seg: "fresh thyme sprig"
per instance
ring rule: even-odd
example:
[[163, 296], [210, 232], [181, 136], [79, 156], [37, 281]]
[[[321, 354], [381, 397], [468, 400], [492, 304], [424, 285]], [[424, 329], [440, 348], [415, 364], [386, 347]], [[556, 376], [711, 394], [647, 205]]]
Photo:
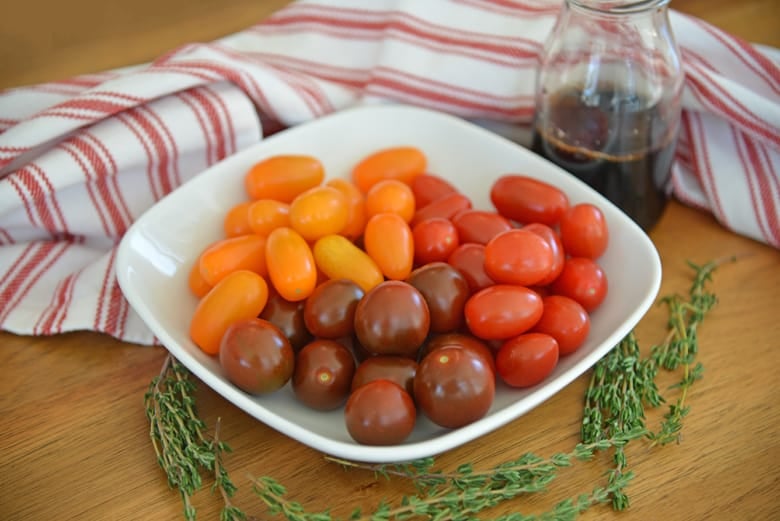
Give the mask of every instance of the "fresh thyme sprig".
[[[677, 294], [660, 299], [667, 305], [669, 313], [669, 332], [662, 343], [652, 347], [650, 357], [643, 357], [633, 332], [629, 334], [607, 355], [594, 366], [585, 398], [581, 435], [583, 442], [588, 443], [621, 433], [626, 429], [645, 428], [646, 408], [655, 408], [668, 400], [657, 389], [656, 380], [659, 370], [675, 371], [682, 366], [681, 380], [670, 389], [680, 389], [679, 397], [669, 408], [658, 432], [647, 431], [647, 436], [653, 443], [662, 445], [679, 438], [683, 418], [690, 412], [686, 402], [687, 392], [696, 380], [701, 378], [703, 371], [701, 363], [694, 364], [698, 349], [697, 327], [716, 302], [715, 295], [705, 290], [706, 282], [710, 281], [713, 271], [723, 261], [714, 261], [701, 266], [688, 262], [689, 266], [696, 272], [687, 299]], [[613, 458], [615, 466], [608, 473], [608, 484], [618, 482], [628, 465], [623, 447], [616, 447]], [[625, 510], [629, 505], [629, 498], [622, 489], [616, 488], [611, 502], [615, 510]]]
[[195, 521], [196, 510], [191, 501], [191, 497], [202, 485], [201, 471], [211, 473], [215, 478], [212, 490], [219, 490], [225, 504], [220, 515], [221, 521], [236, 521], [246, 519], [246, 515], [229, 501], [236, 490], [222, 463], [222, 454], [231, 451], [229, 447], [218, 439], [220, 423], [218, 419], [214, 439], [209, 440], [204, 434], [205, 425], [196, 412], [194, 399], [195, 385], [189, 377], [189, 371], [170, 355], [166, 357], [159, 375], [153, 379], [145, 396], [145, 410], [150, 423], [150, 435], [158, 463], [167, 475], [169, 486], [178, 490], [184, 506], [184, 516], [187, 521]]
[[671, 389], [679, 389], [679, 395], [674, 403], [670, 405], [658, 432], [650, 435], [653, 443], [663, 445], [680, 439], [683, 418], [689, 413], [690, 407], [685, 404], [689, 390], [697, 380], [701, 379], [704, 367], [698, 362], [694, 364], [698, 351], [698, 342], [697, 331], [700, 324], [717, 302], [717, 298], [713, 293], [706, 291], [706, 283], [711, 281], [714, 270], [723, 262], [736, 259], [732, 257], [727, 259], [713, 261], [700, 266], [691, 262], [687, 263], [696, 272], [690, 289], [687, 300], [678, 295], [667, 296], [661, 301], [667, 305], [669, 316], [669, 333], [664, 342], [651, 348], [651, 360], [658, 367], [672, 372], [682, 366], [682, 377]]
[[[634, 430], [589, 444], [578, 444], [570, 453], [559, 453], [547, 459], [528, 453], [515, 460], [507, 462], [488, 470], [476, 470], [469, 464], [460, 465], [454, 472], [433, 471], [433, 458], [428, 458], [405, 464], [366, 464], [330, 457], [325, 458], [346, 468], [367, 470], [384, 477], [399, 477], [413, 481], [417, 488], [417, 494], [403, 497], [398, 506], [383, 502], [369, 515], [356, 508], [349, 519], [353, 521], [399, 521], [412, 518], [442, 521], [464, 521], [477, 519], [473, 515], [519, 495], [541, 492], [556, 478], [559, 468], [571, 466], [574, 460], [587, 461], [593, 458], [595, 452], [623, 446], [631, 440], [646, 436], [644, 430]], [[498, 518], [502, 521], [558, 520], [573, 519], [580, 513], [597, 504], [608, 502], [616, 489], [625, 487], [632, 478], [632, 474], [626, 473], [604, 487], [596, 488], [589, 494], [559, 502], [551, 511], [539, 516], [516, 513]], [[253, 480], [254, 491], [267, 506], [272, 514], [281, 514], [289, 521], [335, 521], [328, 511], [308, 513], [301, 503], [287, 499], [285, 487], [268, 476]]]
[[[585, 396], [581, 434], [583, 443], [592, 443], [628, 432], [639, 430], [646, 433], [644, 403], [659, 403], [661, 399], [654, 382], [656, 371], [654, 365], [646, 359], [642, 359], [639, 346], [632, 331], [619, 344], [595, 365]], [[615, 467], [608, 472], [608, 484], [612, 485], [612, 504], [614, 509], [623, 510], [629, 507], [629, 500], [622, 487], [614, 486], [623, 481], [622, 477], [628, 464], [623, 446], [616, 446], [613, 457]]]

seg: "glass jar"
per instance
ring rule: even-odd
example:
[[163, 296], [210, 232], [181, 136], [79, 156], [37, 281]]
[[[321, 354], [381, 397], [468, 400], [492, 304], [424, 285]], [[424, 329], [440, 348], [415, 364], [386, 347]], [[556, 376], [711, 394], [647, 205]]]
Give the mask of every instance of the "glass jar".
[[608, 198], [646, 230], [651, 229], [662, 213], [667, 200], [670, 171], [674, 157], [680, 122], [683, 77], [679, 51], [669, 23], [667, 7], [669, 0], [564, 0], [562, 11], [544, 47], [536, 88], [536, 109], [532, 147], [534, 151], [552, 161], [579, 178]]

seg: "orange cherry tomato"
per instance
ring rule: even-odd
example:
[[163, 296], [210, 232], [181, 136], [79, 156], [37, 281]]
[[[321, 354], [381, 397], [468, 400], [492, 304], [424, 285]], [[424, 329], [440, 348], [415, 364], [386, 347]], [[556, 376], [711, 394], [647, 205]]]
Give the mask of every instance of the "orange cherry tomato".
[[335, 178], [326, 182], [326, 185], [337, 189], [345, 196], [348, 207], [348, 214], [347, 223], [340, 233], [351, 240], [359, 238], [363, 233], [366, 223], [367, 218], [365, 208], [365, 198], [363, 194], [354, 183], [346, 179], [340, 178]]
[[285, 299], [292, 302], [304, 300], [312, 293], [317, 283], [317, 271], [312, 251], [305, 239], [293, 229], [288, 227], [280, 227], [270, 233], [266, 242], [266, 260], [269, 277], [274, 288]]
[[201, 299], [192, 317], [189, 331], [191, 339], [205, 352], [210, 355], [216, 355], [219, 351], [220, 342], [225, 332], [230, 325], [241, 320], [255, 317], [261, 313], [267, 302], [268, 296], [268, 287], [264, 278], [256, 273], [248, 270], [238, 270], [226, 276]]
[[366, 225], [363, 241], [366, 253], [373, 259], [387, 278], [393, 280], [405, 280], [410, 274], [413, 267], [414, 257], [414, 240], [411, 228], [401, 216], [395, 213], [380, 213], [370, 218]]
[[290, 203], [298, 195], [311, 188], [320, 185], [324, 179], [324, 167], [318, 159], [310, 156], [302, 155], [276, 155], [268, 158], [254, 165], [245, 176], [245, 185], [247, 192], [252, 199], [274, 199], [281, 202]]
[[352, 172], [352, 179], [362, 192], [367, 193], [371, 186], [384, 179], [396, 179], [409, 185], [415, 177], [424, 173], [427, 165], [427, 157], [420, 149], [410, 146], [399, 146], [380, 150], [365, 157], [355, 166]]
[[264, 277], [267, 273], [265, 257], [265, 247], [266, 239], [259, 235], [250, 234], [218, 240], [205, 249], [200, 257], [199, 262], [201, 276], [209, 285], [214, 286], [223, 278], [230, 273], [237, 270], [250, 270]]
[[339, 190], [330, 186], [323, 185], [312, 188], [301, 194], [293, 200], [290, 206], [290, 226], [295, 230], [305, 239], [312, 242], [326, 235], [340, 233], [347, 223], [349, 208], [346, 198]]
[[395, 213], [402, 217], [405, 222], [409, 223], [414, 215], [415, 211], [415, 198], [409, 185], [395, 179], [386, 179], [378, 182], [371, 187], [366, 194], [365, 201], [366, 214], [368, 218], [378, 214], [388, 212]]
[[248, 209], [252, 202], [253, 201], [246, 201], [233, 206], [226, 214], [223, 223], [224, 232], [226, 237], [233, 237], [252, 233], [252, 229], [249, 222]]
[[248, 216], [249, 224], [253, 233], [264, 236], [269, 234], [275, 229], [282, 226], [290, 226], [290, 205], [273, 199], [260, 199], [252, 203], [248, 209]]
[[196, 297], [201, 298], [207, 294], [211, 290], [212, 286], [207, 283], [203, 278], [200, 271], [200, 264], [198, 259], [191, 268], [188, 275], [188, 285], [190, 290]]
[[367, 253], [343, 236], [334, 234], [320, 238], [315, 244], [313, 250], [314, 258], [319, 269], [331, 279], [350, 279], [367, 292], [384, 280], [382, 272], [375, 262]]

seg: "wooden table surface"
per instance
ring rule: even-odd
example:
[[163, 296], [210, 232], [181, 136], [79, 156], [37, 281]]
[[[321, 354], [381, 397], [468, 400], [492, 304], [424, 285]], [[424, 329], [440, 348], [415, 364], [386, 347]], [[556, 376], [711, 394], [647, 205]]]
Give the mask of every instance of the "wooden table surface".
[[[665, 270], [660, 294], [686, 291], [690, 282], [686, 259], [700, 262], [735, 254], [742, 259], [718, 269], [712, 287], [721, 300], [700, 330], [700, 357], [706, 373], [690, 394], [691, 413], [685, 423], [682, 444], [652, 449], [640, 442], [628, 448], [629, 464], [637, 476], [630, 488], [631, 510], [618, 516], [603, 506], [588, 512], [582, 519], [663, 520], [780, 520], [780, 313], [780, 252], [724, 230], [708, 215], [673, 202], [651, 235], [660, 252]], [[170, 489], [155, 461], [142, 402], [145, 390], [166, 357], [165, 349], [124, 344], [98, 334], [78, 333], [42, 338], [22, 337], [0, 332], [0, 520], [167, 520], [182, 519], [180, 497]], [[287, 2], [281, 0], [187, 1], [51, 0], [44, 2], [6, 2], [0, 21], [0, 87], [32, 83], [149, 60], [177, 44], [215, 38], [254, 23]], [[334, 515], [346, 516], [354, 506], [372, 507], [382, 498], [395, 499], [410, 489], [399, 481], [378, 479], [366, 472], [344, 472], [314, 451], [257, 422], [202, 385], [198, 393], [198, 408], [209, 425], [222, 417], [222, 438], [235, 449], [225, 462], [240, 489], [235, 503], [264, 520], [265, 509], [251, 493], [248, 476], [271, 475], [286, 485], [292, 497], [317, 510], [332, 506]], [[500, 430], [436, 458], [444, 469], [468, 460], [488, 467], [530, 450], [544, 456], [574, 447], [578, 436], [586, 377], [582, 377], [544, 404]], [[775, 0], [675, 0], [672, 7], [695, 15], [755, 42], [780, 46], [780, 4]], [[490, 513], [540, 512], [603, 481], [608, 462], [602, 459], [564, 471], [547, 493], [518, 499]], [[646, 346], [662, 338], [665, 314], [662, 308], [653, 308], [637, 327], [640, 342]], [[220, 501], [206, 490], [195, 497], [200, 519], [216, 519]]]

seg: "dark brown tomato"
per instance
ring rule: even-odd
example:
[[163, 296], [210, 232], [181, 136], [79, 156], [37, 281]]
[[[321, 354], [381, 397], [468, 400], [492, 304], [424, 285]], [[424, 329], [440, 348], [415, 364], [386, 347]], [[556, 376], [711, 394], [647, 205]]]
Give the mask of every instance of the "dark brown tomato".
[[432, 335], [424, 345], [420, 352], [420, 360], [436, 349], [447, 346], [458, 347], [471, 350], [480, 356], [491, 369], [495, 371], [495, 362], [493, 350], [489, 347], [487, 343], [469, 334], [457, 333], [443, 333], [445, 334]]
[[430, 326], [430, 313], [426, 302], [422, 294], [409, 283], [391, 280], [380, 283], [365, 295], [358, 304], [355, 315], [355, 333], [359, 342], [369, 353], [376, 354], [395, 355], [416, 357], [417, 351], [427, 337]]
[[355, 364], [353, 356], [349, 349], [337, 341], [325, 339], [318, 339], [309, 343], [298, 353], [292, 380], [292, 388], [297, 399], [312, 409], [321, 410], [333, 410], [342, 405], [348, 397], [355, 370]]
[[466, 279], [469, 285], [471, 293], [475, 293], [480, 290], [496, 284], [485, 271], [485, 245], [474, 243], [467, 243], [461, 244], [452, 252], [447, 261], [451, 265], [460, 271]]
[[295, 361], [293, 348], [284, 333], [276, 326], [265, 320], [256, 317], [239, 321], [229, 326], [222, 338], [219, 351], [219, 360], [228, 380], [244, 391], [254, 395], [265, 394], [278, 390], [289, 381], [294, 371]]
[[485, 362], [475, 353], [467, 349], [447, 346], [435, 350], [422, 360], [415, 377], [414, 388], [414, 397], [419, 408], [433, 423], [446, 428], [457, 428], [467, 425], [484, 417], [492, 405], [495, 394], [495, 374]]
[[457, 230], [459, 235], [460, 243], [471, 243], [486, 244], [494, 237], [502, 232], [512, 229], [513, 227], [510, 221], [497, 213], [483, 210], [470, 209], [465, 211], [460, 212], [451, 219]]
[[461, 272], [445, 262], [434, 262], [416, 269], [411, 273], [407, 281], [421, 293], [427, 304], [430, 315], [430, 333], [443, 333], [452, 332], [460, 329], [464, 322], [464, 306], [470, 295], [470, 289], [467, 281]]
[[413, 395], [413, 383], [417, 368], [417, 362], [407, 357], [383, 355], [379, 355], [365, 359], [359, 364], [353, 377], [351, 388], [353, 392], [359, 387], [369, 382], [380, 379], [385, 379], [394, 382], [399, 385], [411, 395]]
[[313, 339], [307, 328], [304, 321], [304, 304], [302, 301], [296, 302], [289, 301], [280, 296], [276, 291], [269, 292], [268, 302], [259, 317], [270, 322], [279, 328], [283, 332], [290, 342], [293, 348], [296, 352], [302, 348], [305, 344]]
[[334, 339], [349, 336], [353, 333], [355, 312], [359, 301], [364, 295], [363, 289], [353, 281], [346, 279], [333, 279], [324, 282], [317, 286], [305, 302], [303, 317], [306, 327], [311, 334], [318, 338]]
[[361, 444], [383, 446], [399, 444], [406, 440], [413, 430], [416, 419], [416, 408], [410, 395], [396, 383], [385, 379], [379, 379], [370, 382], [357, 389], [350, 395], [345, 407], [344, 414], [347, 431], [354, 440]]
[[336, 340], [349, 349], [352, 353], [355, 359], [358, 364], [368, 358], [376, 356], [365, 349], [354, 334], [348, 337], [343, 337]]

